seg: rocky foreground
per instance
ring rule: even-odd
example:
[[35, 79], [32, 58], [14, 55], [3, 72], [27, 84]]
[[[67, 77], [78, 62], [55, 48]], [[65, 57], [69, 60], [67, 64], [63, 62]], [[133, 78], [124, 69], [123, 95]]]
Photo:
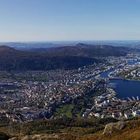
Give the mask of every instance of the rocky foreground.
[[[103, 129], [100, 130], [96, 132], [88, 131], [85, 130], [89, 128], [82, 129], [78, 128], [72, 128], [67, 131], [66, 129], [58, 133], [59, 132], [48, 133], [44, 132], [31, 134], [22, 135], [24, 134], [17, 135], [17, 134], [9, 136], [7, 134], [1, 133], [0, 136], [0, 140], [140, 140], [140, 118], [138, 118], [138, 119], [126, 121], [125, 122], [123, 121], [115, 122], [106, 124]], [[81, 134], [77, 132], [80, 130], [81, 132]], [[84, 132], [86, 133], [83, 133]]]

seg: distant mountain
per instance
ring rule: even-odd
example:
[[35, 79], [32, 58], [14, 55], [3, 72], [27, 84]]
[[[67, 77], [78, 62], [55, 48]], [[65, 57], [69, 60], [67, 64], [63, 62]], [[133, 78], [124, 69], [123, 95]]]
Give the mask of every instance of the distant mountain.
[[11, 53], [15, 51], [15, 49], [7, 46], [0, 46], [0, 53], [6, 53], [11, 52]]
[[33, 48], [47, 48], [58, 47], [59, 45], [54, 43], [44, 42], [8, 42], [6, 43], [0, 43], [0, 45], [4, 45], [3, 44], [7, 46], [9, 46], [18, 50], [29, 50]]
[[79, 43], [74, 46], [65, 46], [53, 48], [33, 48], [29, 51], [34, 52], [36, 52], [45, 53], [50, 56], [78, 56], [91, 57], [89, 58], [94, 57], [98, 57], [115, 56], [125, 56], [131, 49], [132, 51], [132, 49], [124, 47], [115, 47], [108, 45], [91, 45], [80, 43]]
[[68, 46], [52, 48], [48, 48], [44, 49], [45, 48], [34, 49], [29, 51], [25, 51], [17, 50], [13, 48], [6, 46], [0, 46], [0, 70], [41, 70], [60, 69], [72, 69], [87, 65], [91, 65], [91, 64], [100, 62], [102, 60], [97, 59], [97, 57], [114, 56], [125, 56], [130, 50], [127, 48], [120, 47], [116, 47], [104, 45], [103, 46], [93, 45], [81, 44], [81, 43], [74, 46]]
[[0, 46], [0, 70], [38, 70], [42, 70], [59, 69], [72, 69], [87, 65], [88, 65], [99, 62], [99, 60], [92, 58], [85, 57], [79, 56], [56, 56], [51, 56], [51, 54], [49, 55], [46, 53], [22, 51], [16, 50], [7, 46]]

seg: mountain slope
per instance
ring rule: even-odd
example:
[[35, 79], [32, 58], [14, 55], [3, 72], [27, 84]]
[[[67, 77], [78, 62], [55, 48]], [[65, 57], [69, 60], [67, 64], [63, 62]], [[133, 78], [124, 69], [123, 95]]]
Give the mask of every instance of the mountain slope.
[[77, 140], [140, 140], [140, 119], [136, 119], [138, 120], [130, 120], [125, 122], [125, 125], [124, 129], [120, 130], [119, 131], [115, 130], [109, 135], [103, 135], [103, 131], [100, 131], [94, 134], [87, 135], [82, 137], [79, 139]]
[[[11, 137], [16, 139], [13, 140], [37, 140], [41, 139], [48, 140], [75, 140], [140, 140], [140, 118], [139, 118], [135, 120], [129, 120], [124, 122], [124, 126], [121, 130], [114, 129], [108, 134], [103, 134], [104, 128], [107, 123], [107, 120], [94, 120], [96, 121], [90, 120], [64, 120], [66, 119], [56, 120], [46, 121], [32, 122], [25, 124], [14, 124], [13, 127], [12, 131], [9, 132], [9, 126], [4, 126], [0, 127], [0, 137], [2, 133], [4, 136], [3, 132], [9, 135]], [[108, 119], [108, 122], [110, 122], [114, 120]], [[112, 124], [114, 124], [114, 125], [118, 124], [118, 122]]]
[[7, 46], [0, 46], [0, 70], [42, 70], [61, 69], [73, 69], [78, 68], [82, 66], [89, 65], [100, 62], [99, 57], [112, 56], [124, 56], [129, 52], [128, 48], [119, 47], [105, 46], [107, 45], [102, 46], [98, 46], [82, 44], [78, 44], [75, 46], [68, 46], [52, 48], [41, 49], [35, 49], [28, 51], [24, 51], [16, 50]]
[[20, 51], [6, 46], [0, 46], [0, 70], [41, 70], [60, 69], [72, 69], [80, 67], [85, 65], [89, 65], [99, 61], [97, 59], [81, 56], [67, 56], [63, 55], [59, 56], [55, 55], [55, 56], [50, 54], [37, 52]]
[[130, 52], [130, 49], [125, 47], [115, 47], [107, 45], [91, 45], [79, 43], [80, 44], [78, 44], [74, 46], [65, 46], [53, 48], [49, 48], [45, 49], [46, 48], [41, 48], [35, 49], [33, 48], [29, 51], [38, 52], [43, 52], [47, 54], [47, 55], [56, 56], [76, 56], [93, 57], [98, 57], [115, 56], [125, 56], [128, 52], [129, 50]]

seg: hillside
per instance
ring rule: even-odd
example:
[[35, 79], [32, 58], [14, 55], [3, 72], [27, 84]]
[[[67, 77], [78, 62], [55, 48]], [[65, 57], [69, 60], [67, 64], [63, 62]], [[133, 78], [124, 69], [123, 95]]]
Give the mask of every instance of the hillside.
[[0, 53], [4, 53], [11, 52], [11, 53], [15, 51], [15, 49], [7, 46], [0, 46]]
[[65, 46], [53, 48], [31, 48], [30, 51], [33, 52], [43, 52], [47, 54], [47, 55], [56, 56], [76, 56], [93, 57], [98, 57], [115, 56], [124, 56], [131, 50], [132, 52], [132, 49], [124, 47], [115, 47], [108, 45], [91, 45], [80, 43], [74, 46]]
[[125, 123], [125, 127], [121, 130], [113, 130], [111, 134], [105, 135], [103, 135], [103, 131], [100, 131], [94, 134], [91, 134], [83, 137], [77, 140], [139, 140], [140, 138], [140, 119], [136, 120], [126, 121]]
[[[0, 138], [3, 136], [3, 137], [7, 137], [6, 139], [0, 139], [2, 140], [7, 140], [9, 136], [11, 139], [8, 140], [10, 140], [63, 140], [113, 140], [139, 140], [140, 138], [140, 132], [139, 134], [140, 128], [140, 118], [138, 118], [134, 120], [128, 120], [124, 122], [123, 123], [123, 127], [121, 127], [117, 124], [122, 124], [119, 122], [115, 122], [117, 121], [112, 119], [90, 120], [69, 120], [63, 119], [57, 120], [33, 122], [24, 124], [13, 124], [11, 128], [11, 126], [1, 125], [0, 128]], [[107, 132], [108, 133], [103, 134], [105, 126], [110, 125], [108, 124], [113, 124], [114, 128], [111, 127]], [[115, 123], [110, 123], [110, 122], [114, 122]]]
[[61, 69], [73, 69], [78, 68], [82, 66], [89, 65], [100, 62], [102, 61], [98, 59], [98, 57], [111, 56], [125, 56], [130, 50], [127, 48], [120, 47], [106, 46], [107, 45], [101, 46], [97, 46], [82, 44], [78, 44], [75, 46], [68, 46], [52, 48], [40, 49], [34, 49], [30, 51], [22, 51], [11, 48], [7, 46], [0, 46], [0, 70], [18, 70], [16, 71], [25, 70], [42, 70]]
[[16, 70], [20, 71], [29, 70], [43, 70], [60, 69], [72, 69], [87, 65], [100, 62], [99, 61], [98, 59], [81, 56], [71, 56], [73, 55], [67, 56], [63, 55], [59, 56], [55, 55], [56, 56], [52, 56], [50, 53], [49, 55], [46, 53], [34, 52], [22, 51], [16, 50], [7, 46], [0, 46], [0, 70]]

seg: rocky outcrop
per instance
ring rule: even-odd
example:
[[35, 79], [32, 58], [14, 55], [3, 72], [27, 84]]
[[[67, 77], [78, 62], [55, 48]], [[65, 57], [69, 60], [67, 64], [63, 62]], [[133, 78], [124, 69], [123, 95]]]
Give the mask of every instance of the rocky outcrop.
[[104, 130], [103, 133], [105, 135], [109, 135], [113, 133], [114, 132], [122, 130], [125, 126], [125, 123], [122, 121], [120, 121], [116, 123], [110, 123], [106, 125]]
[[18, 138], [17, 137], [13, 137], [8, 140], [18, 140]]
[[76, 140], [76, 136], [69, 134], [65, 133], [67, 134], [64, 133], [60, 134], [40, 134], [28, 135], [20, 137], [14, 137], [8, 140], [63, 140], [61, 139], [66, 140]]

